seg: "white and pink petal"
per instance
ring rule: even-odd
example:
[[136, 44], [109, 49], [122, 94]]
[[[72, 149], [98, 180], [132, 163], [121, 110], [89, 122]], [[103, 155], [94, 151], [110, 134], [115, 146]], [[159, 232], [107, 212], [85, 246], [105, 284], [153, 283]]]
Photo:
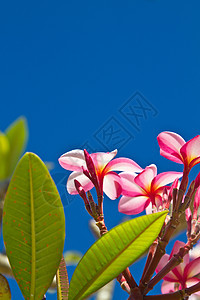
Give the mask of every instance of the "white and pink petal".
[[71, 171], [81, 171], [83, 166], [85, 168], [86, 168], [86, 164], [83, 150], [77, 149], [73, 150], [72, 150], [62, 155], [58, 160], [61, 166], [65, 169]]
[[[168, 254], [164, 254], [159, 263], [156, 269], [156, 273], [160, 272], [166, 265], [167, 264], [169, 260], [169, 256]], [[170, 272], [164, 277], [164, 281], [165, 280], [172, 282], [176, 282], [178, 281], [178, 277], [172, 272]]]
[[150, 202], [150, 200], [148, 197], [144, 196], [132, 197], [122, 196], [119, 202], [119, 204], [118, 208], [119, 212], [129, 215], [132, 215], [140, 213], [146, 209]]
[[92, 153], [91, 156], [97, 171], [98, 172], [102, 172], [106, 165], [115, 157], [117, 153], [117, 149], [111, 152], [102, 152]]
[[159, 134], [157, 138], [159, 146], [160, 146], [160, 154], [166, 158], [178, 163], [183, 163], [183, 160], [181, 155], [180, 152], [181, 147], [185, 144], [185, 140], [179, 135], [173, 132], [169, 132], [167, 131]]
[[128, 158], [117, 158], [109, 162], [105, 169], [105, 173], [111, 171], [115, 171], [132, 172], [136, 172], [138, 173], [142, 171], [143, 170], [137, 163], [132, 160]]
[[[184, 270], [188, 264], [189, 262], [189, 254], [186, 254], [183, 258], [183, 262], [173, 269], [173, 271], [176, 275], [178, 277], [183, 278]], [[172, 251], [170, 255], [170, 260], [173, 256], [173, 255], [178, 253], [180, 249], [180, 248], [185, 246], [185, 243], [177, 240], [174, 245]]]
[[182, 156], [185, 162], [188, 166], [192, 167], [196, 164], [200, 162], [200, 135], [197, 135], [197, 136], [190, 140], [186, 143], [184, 144], [180, 150]]
[[133, 173], [121, 172], [119, 175], [121, 179], [122, 191], [122, 195], [128, 196], [131, 197], [140, 196], [145, 194], [145, 192], [141, 187], [136, 184], [134, 180], [137, 175], [138, 174]]
[[151, 184], [153, 179], [157, 174], [157, 169], [156, 165], [152, 164], [144, 169], [141, 173], [136, 176], [134, 180], [137, 185], [138, 185], [147, 192], [150, 192], [151, 190]]
[[181, 172], [176, 172], [170, 171], [168, 172], [164, 172], [159, 174], [155, 177], [154, 178], [152, 182], [152, 189], [156, 190], [157, 189], [160, 187], [167, 185], [173, 182], [178, 178], [182, 177], [183, 173]]
[[78, 194], [78, 193], [75, 187], [74, 180], [76, 179], [82, 186], [86, 193], [89, 189], [90, 191], [93, 187], [93, 185], [89, 178], [85, 176], [82, 172], [75, 171], [70, 174], [70, 175], [67, 182], [67, 190], [69, 194]]
[[197, 276], [200, 272], [200, 257], [197, 258], [188, 263], [186, 267], [185, 268], [184, 274], [187, 279]]
[[171, 282], [167, 281], [164, 280], [161, 286], [161, 290], [162, 294], [174, 293], [173, 292], [175, 291], [174, 286], [175, 286], [175, 282]]
[[112, 200], [114, 200], [118, 198], [121, 194], [122, 193], [121, 180], [120, 176], [117, 173], [113, 172], [109, 172], [104, 176], [103, 185], [103, 190], [108, 197]]

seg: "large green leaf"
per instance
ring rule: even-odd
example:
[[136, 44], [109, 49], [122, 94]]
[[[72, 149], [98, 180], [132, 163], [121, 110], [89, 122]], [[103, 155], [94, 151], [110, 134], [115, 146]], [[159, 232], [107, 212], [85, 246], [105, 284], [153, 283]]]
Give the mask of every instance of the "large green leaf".
[[1, 273], [0, 276], [0, 300], [11, 300], [11, 293], [9, 285], [7, 280]]
[[24, 117], [20, 117], [14, 122], [9, 126], [5, 132], [8, 140], [9, 142], [10, 150], [7, 159], [7, 164], [6, 177], [7, 177], [11, 176], [15, 168], [17, 163], [25, 148], [27, 140], [28, 134], [27, 123], [25, 118]]
[[71, 280], [69, 292], [69, 300], [80, 300], [85, 298], [96, 291], [121, 273], [125, 268], [129, 266], [139, 258], [147, 249], [155, 239], [159, 233], [164, 222], [167, 212], [162, 212], [144, 216], [125, 222], [117, 226], [104, 235], [92, 245], [83, 257], [75, 270]]
[[38, 300], [42, 299], [44, 295], [51, 283], [61, 260], [64, 243], [65, 233], [65, 224], [63, 207], [56, 187], [46, 167], [39, 157], [32, 153], [26, 153], [22, 158], [18, 164], [11, 180], [5, 199], [3, 215], [3, 234], [6, 251], [8, 257], [15, 277], [24, 296], [27, 300], [31, 299]]

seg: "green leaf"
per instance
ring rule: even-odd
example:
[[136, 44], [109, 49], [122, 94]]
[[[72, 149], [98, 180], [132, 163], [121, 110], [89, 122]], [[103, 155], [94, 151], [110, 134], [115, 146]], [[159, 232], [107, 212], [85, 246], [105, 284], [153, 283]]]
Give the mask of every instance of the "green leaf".
[[76, 268], [71, 280], [69, 292], [69, 300], [79, 300], [84, 299], [96, 291], [110, 281], [115, 278], [142, 255], [156, 238], [160, 231], [164, 222], [167, 212], [163, 211], [158, 213], [143, 216], [123, 223], [117, 226], [104, 235], [92, 245], [83, 257]]
[[64, 257], [62, 257], [59, 267], [59, 268], [56, 275], [57, 287], [57, 300], [68, 300], [68, 298], [69, 284], [67, 271]]
[[0, 276], [0, 300], [11, 300], [11, 293], [9, 285], [7, 280], [1, 273]]
[[27, 142], [28, 134], [27, 123], [25, 118], [24, 117], [20, 117], [14, 122], [9, 126], [5, 132], [8, 140], [9, 142], [10, 149], [9, 154], [7, 158], [7, 166], [6, 175], [7, 177], [11, 176], [16, 166], [18, 161], [22, 154], [25, 148]]
[[46, 167], [39, 157], [32, 153], [26, 153], [19, 162], [11, 180], [5, 199], [3, 215], [3, 234], [6, 251], [8, 257], [15, 277], [25, 299], [42, 299], [50, 285], [57, 270], [62, 256], [65, 234], [65, 224], [63, 207], [56, 187]]
[[7, 163], [8, 155], [10, 148], [9, 142], [7, 136], [1, 132], [0, 133], [0, 180], [4, 180], [6, 178], [7, 168]]

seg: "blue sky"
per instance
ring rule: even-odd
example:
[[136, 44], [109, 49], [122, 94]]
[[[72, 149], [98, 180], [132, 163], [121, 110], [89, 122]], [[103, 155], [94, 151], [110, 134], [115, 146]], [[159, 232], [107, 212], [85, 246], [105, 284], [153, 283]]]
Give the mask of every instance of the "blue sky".
[[[161, 131], [168, 130], [178, 132], [187, 140], [199, 134], [200, 91], [199, 87], [200, 69], [200, 40], [199, 33], [200, 21], [199, 16], [200, 2], [196, 0], [191, 2], [184, 0], [171, 1], [147, 0], [103, 1], [33, 1], [3, 1], [0, 5], [0, 82], [1, 110], [0, 127], [3, 131], [17, 116], [24, 115], [28, 119], [30, 134], [27, 150], [37, 153], [44, 161], [51, 161], [55, 163], [54, 176], [62, 189], [57, 173], [63, 172], [56, 161], [60, 155], [67, 151], [87, 145], [88, 150], [108, 151], [119, 147], [119, 156], [131, 157], [143, 167], [152, 163], [157, 164], [159, 172], [170, 170], [181, 171], [181, 166], [160, 157], [156, 137]], [[66, 205], [65, 192], [62, 191], [66, 215], [66, 250], [75, 249], [84, 253], [94, 240], [92, 236], [87, 230], [88, 217], [79, 198], [71, 199], [70, 205]], [[117, 201], [105, 200], [105, 216], [109, 229], [117, 224], [122, 216], [117, 211]], [[14, 300], [22, 297], [15, 284], [11, 283]], [[118, 288], [114, 299], [126, 299], [126, 294]], [[138, 280], [140, 275], [134, 267], [133, 272]], [[55, 299], [55, 296], [48, 296], [48, 299]], [[141, 109], [140, 105], [145, 106], [146, 110]], [[115, 132], [115, 138], [109, 134]], [[159, 293], [159, 286], [154, 292]], [[64, 171], [63, 176], [70, 174]]]

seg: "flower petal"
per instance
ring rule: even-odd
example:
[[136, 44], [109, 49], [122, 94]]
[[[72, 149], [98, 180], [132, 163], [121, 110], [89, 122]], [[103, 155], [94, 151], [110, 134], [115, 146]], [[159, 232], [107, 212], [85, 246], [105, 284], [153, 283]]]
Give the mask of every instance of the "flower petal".
[[[184, 144], [180, 150], [182, 156], [185, 162], [189, 165], [190, 165], [190, 168], [194, 166], [196, 164], [200, 162], [200, 135], [197, 135], [197, 136], [190, 140], [186, 143]], [[192, 161], [196, 159], [198, 160], [194, 161]]]
[[156, 273], [160, 272], [167, 263], [168, 263], [169, 259], [169, 255], [168, 254], [164, 254], [160, 260], [159, 264], [158, 264], [156, 269]]
[[119, 202], [119, 204], [118, 208], [119, 212], [129, 215], [137, 214], [141, 212], [146, 209], [150, 202], [150, 200], [148, 197], [144, 196], [132, 197], [122, 196]]
[[185, 211], [186, 221], [189, 222], [187, 221], [191, 222], [191, 216], [192, 216], [190, 207], [188, 207]]
[[194, 277], [198, 274], [200, 273], [200, 257], [199, 257], [195, 259], [190, 262], [189, 263], [186, 267], [184, 273], [185, 277], [189, 279], [190, 278]]
[[196, 157], [198, 158], [193, 159], [190, 164], [189, 167], [190, 169], [197, 164], [200, 163], [200, 157]]
[[[183, 262], [173, 269], [173, 272], [177, 275], [175, 276], [179, 277], [183, 278], [184, 270], [187, 265], [189, 262], [189, 254], [186, 254], [183, 258]], [[180, 248], [184, 246], [185, 244], [186, 243], [177, 240], [174, 245], [172, 251], [170, 255], [170, 260], [173, 256], [173, 255], [178, 253]]]
[[103, 189], [106, 195], [112, 200], [116, 199], [117, 198], [121, 195], [122, 191], [121, 183], [121, 179], [119, 175], [117, 173], [113, 172], [109, 172], [104, 176], [103, 185]]
[[105, 169], [105, 172], [114, 171], [118, 171], [135, 172], [141, 172], [143, 170], [137, 163], [132, 160], [128, 158], [117, 158], [109, 162]]
[[178, 178], [176, 178], [172, 184], [169, 191], [169, 195], [172, 199], [173, 195], [173, 190], [176, 188], [178, 188], [179, 184]]
[[157, 174], [157, 169], [156, 165], [152, 164], [144, 169], [141, 173], [136, 176], [134, 180], [136, 184], [140, 186], [143, 189], [148, 192], [150, 192], [151, 188], [151, 183], [153, 179]]
[[[163, 268], [168, 262], [169, 260], [169, 256], [168, 254], [164, 254], [159, 263], [156, 269], [156, 273], [160, 272]], [[165, 280], [172, 282], [177, 282], [178, 280], [177, 276], [172, 272], [170, 272], [164, 277], [164, 281]]]
[[162, 209], [162, 197], [161, 196], [157, 194], [157, 195], [154, 196], [154, 197], [155, 204], [157, 208], [158, 210], [161, 206]]
[[183, 173], [181, 172], [175, 172], [171, 171], [173, 172], [164, 172], [159, 174], [153, 179], [152, 184], [152, 189], [154, 190], [159, 189], [157, 188], [170, 184], [168, 183], [172, 183], [176, 178], [178, 178], [182, 177]]
[[110, 161], [115, 157], [117, 153], [117, 149], [111, 152], [102, 152], [92, 153], [91, 156], [92, 158], [97, 171], [98, 172], [102, 172], [102, 171], [104, 168], [109, 162]]
[[174, 256], [173, 255], [178, 253], [179, 249], [185, 245], [185, 243], [181, 241], [177, 240], [174, 244], [174, 245], [171, 252], [169, 259], [170, 259]]
[[121, 172], [119, 175], [121, 179], [122, 191], [122, 195], [123, 195], [131, 197], [139, 196], [144, 195], [144, 190], [137, 185], [134, 181], [134, 178], [138, 175], [134, 173]]
[[198, 242], [196, 246], [195, 245], [191, 251], [190, 249], [190, 258], [194, 259], [199, 257], [200, 255], [200, 242]]
[[167, 132], [167, 131], [159, 134], [157, 138], [159, 146], [160, 146], [160, 154], [166, 158], [178, 163], [183, 163], [182, 156], [180, 155], [180, 151], [181, 147], [185, 144], [185, 140], [179, 135], [173, 132]]
[[174, 284], [176, 283], [172, 282], [169, 282], [164, 280], [162, 284], [161, 289], [162, 294], [166, 294], [174, 292]]
[[74, 182], [75, 179], [81, 184], [85, 192], [92, 189], [93, 188], [93, 184], [92, 183], [89, 179], [90, 178], [86, 177], [82, 172], [73, 171], [70, 175], [67, 182], [67, 190], [69, 193], [70, 194], [78, 194], [78, 193], [75, 187]]
[[86, 168], [86, 164], [83, 150], [76, 149], [74, 150], [70, 151], [64, 154], [59, 158], [59, 162], [62, 167], [67, 170], [74, 171], [81, 171], [83, 166], [85, 168]]
[[148, 206], [147, 206], [145, 210], [146, 210], [146, 215], [151, 214], [153, 213], [152, 209], [153, 207], [152, 206], [152, 202], [150, 202]]

